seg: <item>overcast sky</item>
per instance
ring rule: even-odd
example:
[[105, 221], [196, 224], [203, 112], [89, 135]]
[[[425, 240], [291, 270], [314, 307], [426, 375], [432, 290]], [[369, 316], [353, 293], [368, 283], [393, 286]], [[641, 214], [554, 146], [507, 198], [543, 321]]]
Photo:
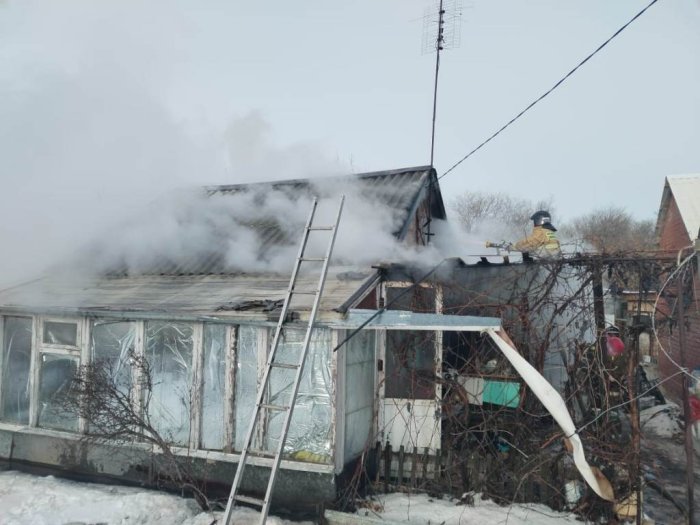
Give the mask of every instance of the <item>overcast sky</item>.
[[[137, 207], [170, 187], [389, 169], [429, 163], [434, 55], [422, 55], [423, 14], [434, 3], [423, 0], [291, 1], [66, 0], [6, 0], [0, 3], [0, 232], [3, 242], [31, 243], [37, 258], [46, 252], [45, 242], [67, 243], [79, 229], [99, 228], [118, 212]], [[557, 205], [556, 223], [609, 204], [623, 205], [639, 218], [655, 217], [665, 175], [700, 172], [700, 0], [661, 0], [562, 86], [508, 130], [441, 181], [446, 200], [469, 189], [504, 191], [534, 200], [551, 196]], [[464, 0], [460, 47], [445, 52], [442, 62], [435, 166], [440, 174], [534, 99], [647, 4], [647, 0]]]

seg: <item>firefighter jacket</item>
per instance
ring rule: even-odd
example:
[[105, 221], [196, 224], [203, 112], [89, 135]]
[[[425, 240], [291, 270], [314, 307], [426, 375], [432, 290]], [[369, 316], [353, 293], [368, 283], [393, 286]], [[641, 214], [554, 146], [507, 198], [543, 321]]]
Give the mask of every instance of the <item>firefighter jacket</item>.
[[529, 252], [534, 255], [541, 256], [552, 256], [560, 254], [560, 244], [554, 231], [542, 226], [535, 226], [531, 235], [517, 242], [513, 246], [514, 251]]

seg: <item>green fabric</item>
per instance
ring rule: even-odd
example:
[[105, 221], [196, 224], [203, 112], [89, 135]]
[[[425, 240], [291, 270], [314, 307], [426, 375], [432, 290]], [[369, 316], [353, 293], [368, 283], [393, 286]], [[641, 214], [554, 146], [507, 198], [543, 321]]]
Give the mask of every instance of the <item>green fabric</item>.
[[483, 402], [500, 405], [512, 408], [518, 407], [520, 399], [519, 393], [520, 389], [520, 383], [515, 382], [493, 381], [486, 380], [484, 383], [483, 398]]

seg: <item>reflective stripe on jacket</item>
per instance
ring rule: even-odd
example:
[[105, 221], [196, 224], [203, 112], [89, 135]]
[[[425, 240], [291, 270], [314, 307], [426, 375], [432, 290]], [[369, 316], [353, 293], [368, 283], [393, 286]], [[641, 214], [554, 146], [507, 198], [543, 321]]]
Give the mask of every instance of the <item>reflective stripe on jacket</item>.
[[532, 234], [525, 238], [517, 242], [513, 246], [513, 250], [524, 252], [542, 252], [546, 254], [558, 254], [560, 250], [560, 244], [554, 232], [541, 226], [536, 226], [533, 230]]

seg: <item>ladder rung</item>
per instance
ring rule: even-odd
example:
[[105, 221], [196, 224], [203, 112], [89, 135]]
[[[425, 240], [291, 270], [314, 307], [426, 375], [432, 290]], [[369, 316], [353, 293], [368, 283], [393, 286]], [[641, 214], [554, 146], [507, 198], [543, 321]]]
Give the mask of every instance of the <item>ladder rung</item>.
[[289, 410], [290, 407], [285, 405], [264, 404], [259, 405], [261, 408], [265, 408], [270, 410], [285, 411]]
[[318, 226], [316, 227], [309, 227], [309, 231], [330, 231], [334, 229], [336, 227], [334, 226]]
[[303, 262], [322, 262], [326, 261], [326, 258], [322, 257], [301, 257], [299, 260]]
[[238, 501], [243, 503], [252, 504], [257, 506], [262, 507], [265, 505], [265, 500], [248, 496], [240, 495], [236, 495], [235, 498]]
[[274, 362], [270, 364], [273, 367], [289, 369], [298, 369], [300, 365], [297, 364], [281, 363]]
[[294, 290], [293, 289], [291, 293], [295, 294], [310, 295], [315, 295], [319, 292], [315, 291], [311, 291], [299, 290], [300, 291]]
[[275, 456], [274, 452], [263, 450], [253, 449], [249, 449], [249, 453], [255, 456], [274, 458]]

